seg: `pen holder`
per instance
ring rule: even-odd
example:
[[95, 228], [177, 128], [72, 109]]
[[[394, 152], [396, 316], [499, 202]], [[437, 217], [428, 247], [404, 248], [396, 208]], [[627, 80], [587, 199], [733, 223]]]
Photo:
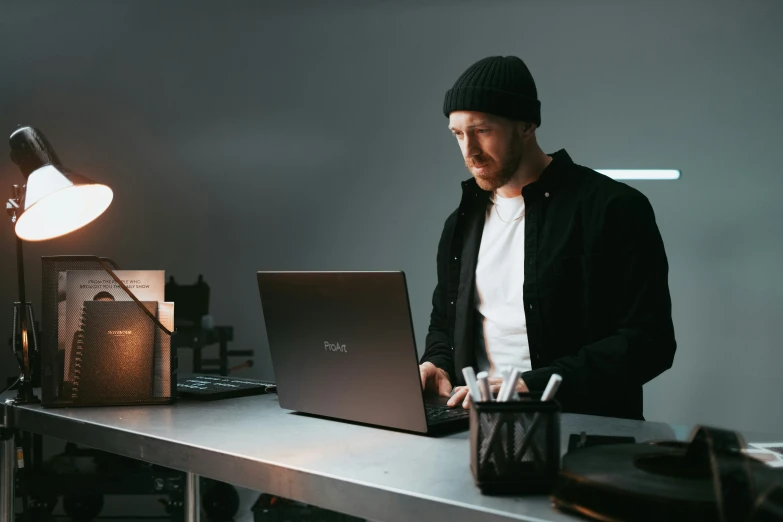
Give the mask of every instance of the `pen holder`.
[[519, 394], [519, 400], [507, 402], [482, 402], [473, 404], [470, 413], [470, 436], [471, 468], [476, 484], [484, 494], [522, 493], [549, 493], [560, 470], [560, 405], [555, 401], [542, 402], [539, 394]]

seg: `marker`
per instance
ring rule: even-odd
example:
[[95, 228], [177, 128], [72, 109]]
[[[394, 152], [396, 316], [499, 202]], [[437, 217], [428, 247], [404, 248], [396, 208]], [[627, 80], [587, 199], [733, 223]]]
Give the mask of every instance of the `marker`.
[[482, 402], [490, 402], [494, 401], [494, 400], [488, 378], [488, 373], [484, 371], [477, 373], [477, 379], [481, 396]]
[[557, 392], [562, 381], [562, 377], [558, 374], [552, 374], [544, 391], [541, 400], [544, 401], [548, 401], [552, 400]]
[[500, 370], [499, 375], [501, 379], [501, 384], [497, 396], [497, 400], [501, 401], [505, 393], [505, 389], [508, 384], [508, 379], [512, 369], [511, 365], [507, 365]]
[[475, 372], [473, 367], [469, 366], [462, 369], [462, 372], [466, 382], [472, 402], [481, 402], [482, 399]]
[[516, 386], [521, 374], [520, 369], [515, 367], [511, 370], [510, 374], [504, 383], [504, 385], [501, 389], [501, 393], [499, 394], [498, 401], [508, 402], [514, 395], [516, 391]]

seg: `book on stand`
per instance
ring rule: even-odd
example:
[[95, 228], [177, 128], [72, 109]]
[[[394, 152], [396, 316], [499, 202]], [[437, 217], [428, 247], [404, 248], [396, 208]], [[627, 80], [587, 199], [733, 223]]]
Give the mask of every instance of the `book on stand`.
[[[84, 303], [81, 325], [76, 337], [76, 345], [72, 355], [72, 382], [70, 399], [77, 403], [126, 402], [130, 403], [149, 399], [154, 394], [155, 352], [155, 331], [158, 327], [144, 311], [134, 301], [89, 301]], [[142, 302], [154, 316], [157, 312], [157, 302]]]
[[[168, 400], [175, 396], [176, 370], [173, 366], [170, 335], [159, 327], [120, 286], [109, 274], [101, 270], [67, 270], [58, 285], [65, 287], [65, 318], [59, 317], [61, 337], [69, 340], [60, 342], [64, 345], [63, 377], [61, 395], [66, 401], [83, 404], [156, 402]], [[174, 302], [164, 302], [164, 270], [115, 270], [116, 275], [166, 329], [174, 331]]]

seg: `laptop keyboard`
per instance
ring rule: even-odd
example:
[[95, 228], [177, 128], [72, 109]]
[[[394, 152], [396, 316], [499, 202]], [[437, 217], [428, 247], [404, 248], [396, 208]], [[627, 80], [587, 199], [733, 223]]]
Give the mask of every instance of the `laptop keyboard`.
[[430, 405], [426, 405], [426, 417], [428, 423], [442, 422], [448, 420], [466, 418], [469, 416], [469, 411], [459, 407], [452, 408], [435, 406]]

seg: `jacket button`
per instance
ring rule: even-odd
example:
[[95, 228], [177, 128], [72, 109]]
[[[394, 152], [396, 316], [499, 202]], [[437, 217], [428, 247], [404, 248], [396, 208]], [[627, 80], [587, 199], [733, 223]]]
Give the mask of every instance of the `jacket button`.
[[454, 305], [454, 301], [451, 301], [450, 304], [453, 305]]
[[550, 195], [549, 191], [548, 193], [547, 191], [545, 194], [545, 198], [546, 197], [548, 198]]
[[531, 310], [533, 309], [533, 305], [531, 303], [529, 306], [530, 311]]

